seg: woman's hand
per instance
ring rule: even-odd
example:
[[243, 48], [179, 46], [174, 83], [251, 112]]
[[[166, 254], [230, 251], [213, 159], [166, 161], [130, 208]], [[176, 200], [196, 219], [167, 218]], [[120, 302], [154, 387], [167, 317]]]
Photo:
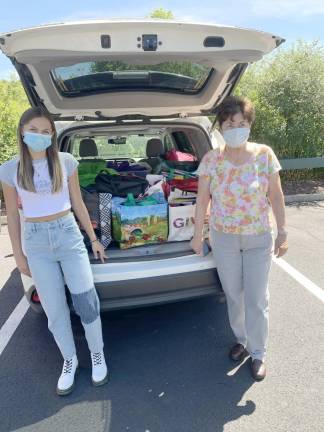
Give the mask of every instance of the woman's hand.
[[198, 236], [194, 236], [191, 241], [190, 244], [190, 246], [194, 251], [197, 255], [202, 255], [203, 238]]
[[98, 259], [100, 258], [102, 263], [104, 263], [104, 258], [108, 258], [108, 257], [105, 253], [105, 251], [103, 245], [97, 240], [92, 242], [92, 250], [95, 258]]
[[278, 258], [282, 256], [286, 253], [288, 249], [288, 245], [287, 234], [283, 233], [278, 233], [278, 234], [275, 241], [274, 251], [274, 255]]
[[27, 257], [26, 259], [25, 255], [22, 254], [16, 257], [15, 256], [16, 264], [18, 269], [21, 273], [26, 275], [30, 277], [32, 277], [28, 264]]

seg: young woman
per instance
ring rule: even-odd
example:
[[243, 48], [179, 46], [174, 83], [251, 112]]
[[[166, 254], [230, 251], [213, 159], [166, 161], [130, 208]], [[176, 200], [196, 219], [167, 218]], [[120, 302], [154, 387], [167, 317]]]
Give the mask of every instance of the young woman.
[[[281, 167], [278, 160], [270, 147], [248, 141], [251, 126], [254, 119], [254, 108], [249, 100], [236, 97], [227, 97], [218, 110], [218, 123], [225, 142], [225, 146], [210, 151], [204, 156], [198, 170], [199, 178], [195, 230], [191, 246], [198, 255], [202, 252], [202, 230], [207, 207], [211, 196], [210, 239], [215, 262], [226, 297], [230, 324], [236, 339], [236, 343], [229, 352], [230, 359], [241, 362], [249, 353], [252, 359], [251, 366], [252, 375], [255, 380], [262, 380], [266, 375], [265, 360], [268, 335], [268, 301], [269, 297], [268, 280], [273, 251], [278, 258], [288, 250], [284, 201], [279, 174]], [[274, 214], [277, 226], [277, 235], [274, 245], [272, 227], [270, 221], [270, 203]]]
[[[8, 229], [17, 266], [20, 272], [33, 277], [42, 306], [48, 318], [48, 326], [54, 337], [64, 359], [62, 371], [57, 384], [57, 395], [67, 395], [73, 390], [75, 374], [78, 368], [78, 361], [72, 332], [69, 309], [66, 300], [63, 275], [70, 291], [76, 313], [80, 316], [91, 355], [92, 363], [92, 382], [96, 387], [108, 381], [108, 371], [104, 357], [102, 331], [98, 298], [94, 285], [90, 263], [81, 232], [71, 211], [71, 207], [91, 240], [94, 256], [104, 262], [105, 255], [104, 248], [96, 237], [86, 208], [82, 200], [78, 179], [77, 167], [78, 162], [71, 154], [58, 151], [55, 127], [50, 115], [40, 108], [31, 108], [24, 112], [20, 120], [17, 131], [19, 148], [19, 156], [0, 165], [0, 179], [2, 183], [8, 219]], [[18, 209], [18, 195], [21, 200], [24, 218], [24, 241], [26, 257], [23, 253], [20, 234], [20, 219]]]

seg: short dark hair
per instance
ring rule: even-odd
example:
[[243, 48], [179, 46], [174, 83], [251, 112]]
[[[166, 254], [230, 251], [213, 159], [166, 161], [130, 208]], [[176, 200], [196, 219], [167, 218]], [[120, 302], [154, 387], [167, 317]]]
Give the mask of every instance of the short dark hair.
[[251, 124], [255, 121], [255, 112], [254, 107], [252, 103], [248, 98], [244, 97], [232, 96], [227, 96], [224, 100], [220, 105], [217, 110], [217, 118], [220, 128], [224, 122], [230, 117], [232, 118], [235, 114], [241, 113], [245, 119]]

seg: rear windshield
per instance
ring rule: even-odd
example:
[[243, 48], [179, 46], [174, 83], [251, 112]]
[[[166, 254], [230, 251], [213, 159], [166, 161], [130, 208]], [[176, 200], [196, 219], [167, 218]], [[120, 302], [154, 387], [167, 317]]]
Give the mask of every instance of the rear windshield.
[[147, 134], [140, 134], [136, 133], [99, 136], [82, 136], [77, 134], [73, 136], [71, 149], [74, 156], [79, 159], [88, 158], [96, 158], [108, 160], [123, 159], [132, 159], [136, 161], [147, 158], [147, 152], [148, 142], [154, 138], [162, 141], [163, 149], [161, 155], [162, 159], [166, 152], [173, 149], [194, 155], [196, 154], [186, 134], [182, 131], [177, 131], [170, 134], [166, 134], [162, 137], [157, 133]]
[[96, 93], [118, 91], [132, 91], [147, 90], [175, 92], [193, 94], [198, 93], [204, 86], [212, 72], [212, 68], [190, 62], [167, 62], [151, 65], [153, 64], [136, 65], [120, 61], [98, 61], [96, 62], [85, 62], [63, 67], [58, 67], [51, 71], [51, 76], [59, 92], [65, 97], [81, 96]]
[[[96, 148], [97, 157], [103, 159], [126, 159], [133, 158], [134, 160], [146, 158], [146, 153], [147, 141], [152, 138], [160, 138], [156, 135], [147, 135], [143, 136], [134, 134], [126, 136], [121, 135], [111, 136], [110, 137], [104, 136], [86, 137], [75, 136], [73, 140], [72, 152], [75, 157], [83, 159], [83, 157], [80, 151], [80, 142], [81, 146], [94, 147]], [[93, 141], [89, 143], [90, 140]]]

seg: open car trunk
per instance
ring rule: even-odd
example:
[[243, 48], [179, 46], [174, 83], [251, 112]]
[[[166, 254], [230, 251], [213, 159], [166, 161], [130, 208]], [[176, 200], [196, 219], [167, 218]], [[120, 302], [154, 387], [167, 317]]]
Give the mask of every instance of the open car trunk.
[[135, 118], [143, 116], [151, 118], [180, 117], [209, 114], [214, 111], [224, 98], [232, 92], [248, 64], [259, 60], [282, 43], [283, 39], [278, 36], [259, 31], [228, 26], [157, 20], [131, 20], [127, 21], [91, 20], [93, 21], [52, 24], [0, 34], [0, 48], [15, 66], [32, 106], [44, 106], [56, 120], [72, 120], [77, 118], [99, 120], [129, 116]]
[[[101, 159], [106, 161], [127, 160], [138, 162], [145, 159], [147, 142], [153, 137], [162, 141], [165, 151], [171, 150], [171, 148], [194, 155], [197, 160], [193, 165], [197, 167], [202, 156], [213, 147], [218, 146], [222, 139], [218, 132], [214, 130], [211, 141], [208, 131], [212, 125], [207, 118], [195, 118], [195, 120], [152, 122], [146, 124], [129, 122], [122, 125], [103, 123], [88, 123], [82, 126], [75, 126], [63, 132], [59, 138], [60, 151], [70, 151], [80, 162], [85, 159], [88, 161]], [[181, 241], [176, 241], [138, 246], [121, 250], [119, 246], [114, 240], [108, 247], [109, 262], [120, 262], [150, 260], [159, 260], [169, 258], [174, 258], [193, 254], [189, 239]], [[80, 146], [83, 140], [91, 140], [95, 142], [98, 149], [98, 156], [86, 156]], [[90, 251], [89, 256], [92, 263], [98, 262]], [[116, 142], [124, 144], [111, 144]]]

